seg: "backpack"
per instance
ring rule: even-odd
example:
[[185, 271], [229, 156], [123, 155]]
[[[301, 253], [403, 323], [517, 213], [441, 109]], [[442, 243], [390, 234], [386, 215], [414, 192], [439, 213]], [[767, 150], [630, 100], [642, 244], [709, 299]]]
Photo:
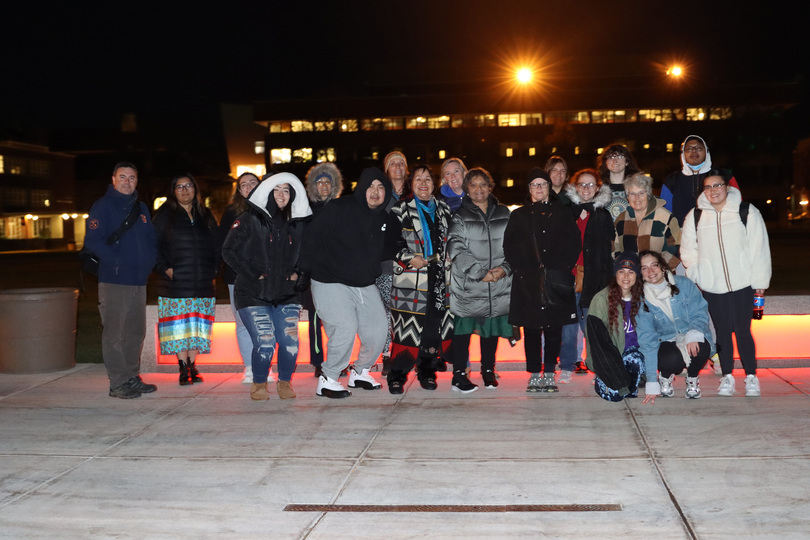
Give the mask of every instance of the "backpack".
[[[747, 221], [750, 205], [750, 203], [746, 201], [741, 201], [739, 209], [740, 218], [744, 226], [747, 230]], [[697, 230], [698, 223], [702, 213], [702, 209], [695, 207], [693, 214], [694, 220], [695, 229]]]

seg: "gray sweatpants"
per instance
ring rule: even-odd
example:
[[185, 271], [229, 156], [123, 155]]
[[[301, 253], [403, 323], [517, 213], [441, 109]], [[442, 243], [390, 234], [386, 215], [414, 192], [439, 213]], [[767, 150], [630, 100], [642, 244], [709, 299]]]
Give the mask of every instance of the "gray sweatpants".
[[334, 283], [325, 283], [312, 280], [311, 287], [314, 303], [328, 338], [326, 360], [322, 366], [323, 371], [330, 379], [337, 380], [341, 371], [349, 365], [356, 334], [360, 339], [361, 345], [358, 357], [354, 364], [359, 372], [374, 365], [382, 352], [385, 344], [388, 326], [385, 311], [379, 291], [375, 285], [363, 287], [355, 287]]

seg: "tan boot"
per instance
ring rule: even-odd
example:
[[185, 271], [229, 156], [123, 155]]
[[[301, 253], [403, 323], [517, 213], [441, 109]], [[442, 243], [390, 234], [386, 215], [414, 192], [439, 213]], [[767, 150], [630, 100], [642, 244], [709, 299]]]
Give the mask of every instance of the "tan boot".
[[269, 396], [266, 383], [251, 383], [250, 396], [252, 400], [269, 400]]
[[281, 399], [291, 399], [296, 398], [296, 394], [293, 389], [290, 381], [285, 381], [279, 380], [276, 384], [276, 389], [278, 394]]

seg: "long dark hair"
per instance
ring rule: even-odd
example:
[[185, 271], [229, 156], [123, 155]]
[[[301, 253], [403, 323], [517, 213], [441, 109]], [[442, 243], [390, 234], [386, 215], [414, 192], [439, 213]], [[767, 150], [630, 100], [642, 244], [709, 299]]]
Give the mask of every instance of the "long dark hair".
[[[664, 274], [665, 281], [670, 288], [671, 297], [677, 296], [680, 292], [679, 288], [674, 284], [669, 281], [668, 276], [671, 272], [670, 272], [668, 263], [665, 260], [662, 254], [656, 251], [650, 250], [642, 250], [639, 254], [639, 262], [645, 256], [651, 256], [655, 258], [660, 268]], [[649, 311], [646, 303], [644, 306], [645, 311]]]
[[[608, 286], [608, 308], [609, 330], [615, 332], [619, 319], [623, 320], [622, 290], [617, 281], [615, 274]], [[631, 288], [631, 300], [630, 319], [634, 329], [636, 325], [635, 318], [640, 308], [643, 301], [643, 281], [637, 273], [637, 278], [635, 283]]]
[[639, 168], [631, 153], [624, 145], [618, 144], [612, 144], [604, 150], [600, 156], [599, 156], [597, 165], [601, 178], [604, 183], [610, 183], [610, 172], [607, 167], [607, 156], [614, 153], [618, 153], [624, 155], [626, 160], [626, 167], [624, 173], [624, 178], [627, 178], [639, 172]]
[[195, 218], [204, 216], [206, 212], [201, 202], [201, 197], [198, 185], [193, 176], [189, 173], [182, 173], [175, 176], [171, 179], [169, 193], [166, 202], [173, 211], [180, 207], [176, 197], [176, 186], [180, 180], [184, 179], [184, 178], [189, 180], [193, 186], [195, 193], [195, 195], [192, 201], [192, 214]]

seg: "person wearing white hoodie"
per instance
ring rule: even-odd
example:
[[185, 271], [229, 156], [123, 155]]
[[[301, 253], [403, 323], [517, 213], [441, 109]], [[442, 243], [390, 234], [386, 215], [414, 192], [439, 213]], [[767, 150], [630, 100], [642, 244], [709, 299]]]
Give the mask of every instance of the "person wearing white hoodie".
[[[682, 169], [669, 174], [663, 184], [660, 198], [665, 201], [665, 208], [671, 212], [677, 219], [682, 228], [686, 214], [695, 207], [697, 199], [702, 192], [703, 180], [706, 174], [712, 167], [712, 159], [708, 146], [703, 138], [697, 135], [688, 135], [681, 146], [681, 157]], [[731, 186], [740, 189], [733, 175], [729, 182]]]
[[757, 367], [755, 346], [751, 330], [754, 291], [761, 294], [769, 287], [772, 269], [767, 229], [760, 213], [754, 206], [743, 202], [739, 190], [729, 185], [730, 176], [725, 170], [711, 169], [706, 172], [696, 209], [689, 212], [684, 220], [681, 245], [681, 258], [686, 269], [686, 275], [701, 288], [716, 329], [718, 353], [723, 374], [718, 392], [722, 396], [730, 396], [734, 393], [732, 333], [736, 335], [737, 346], [745, 373], [745, 395], [760, 396], [760, 386], [756, 374]]

